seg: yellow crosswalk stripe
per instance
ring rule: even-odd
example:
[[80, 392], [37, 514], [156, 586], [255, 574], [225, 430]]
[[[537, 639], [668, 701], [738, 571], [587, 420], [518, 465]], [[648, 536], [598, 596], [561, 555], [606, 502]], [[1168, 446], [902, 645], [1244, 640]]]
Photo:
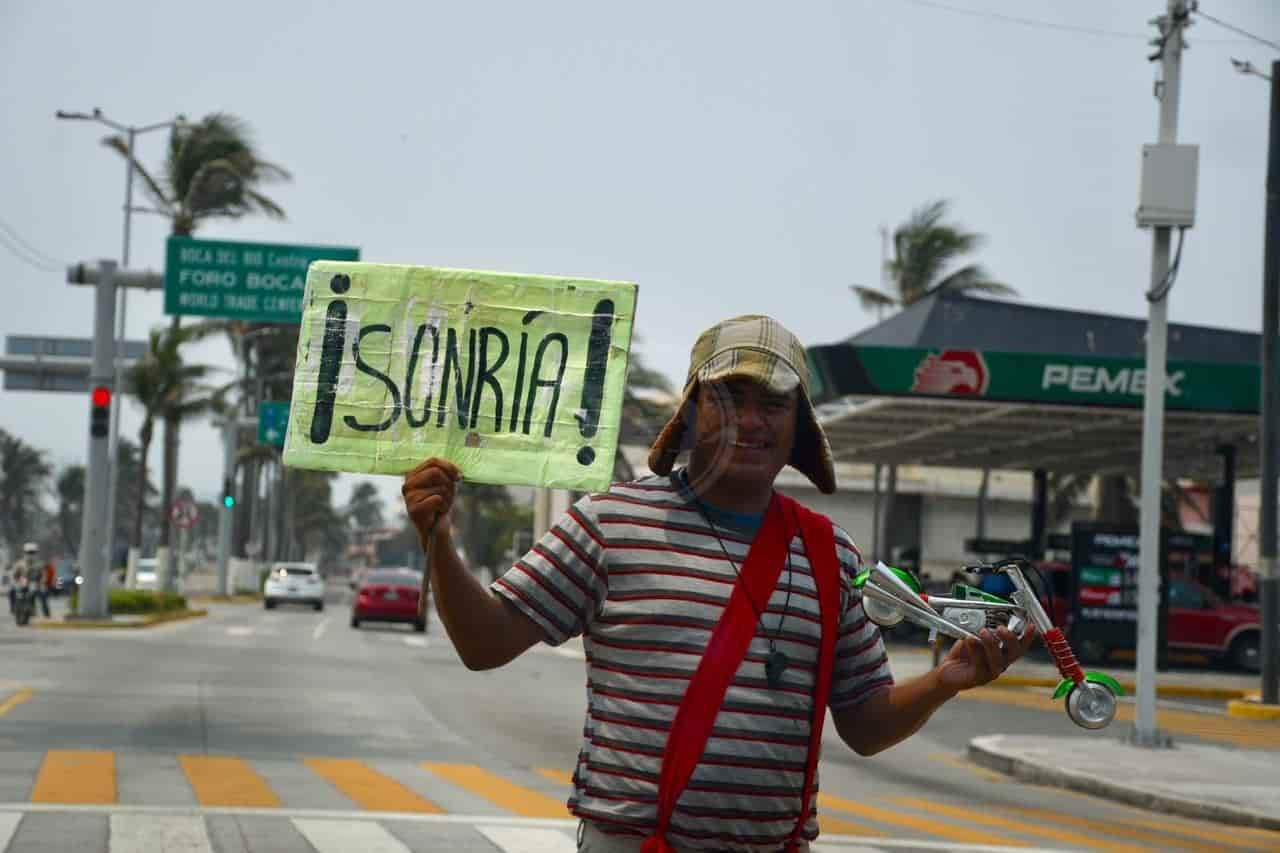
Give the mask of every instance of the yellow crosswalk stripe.
[[31, 801], [38, 803], [79, 804], [114, 804], [117, 796], [114, 755], [111, 751], [51, 750], [46, 752], [31, 793]]
[[573, 775], [565, 771], [547, 768], [536, 768], [534, 771], [544, 778], [556, 783], [572, 786], [573, 782]]
[[178, 761], [191, 786], [196, 799], [202, 805], [211, 806], [280, 807], [281, 802], [263, 778], [243, 759], [231, 756], [179, 755]]
[[[1169, 849], [1176, 848], [1213, 853], [1222, 849], [1223, 845], [1233, 846], [1220, 835], [1210, 839], [1216, 843], [1206, 846], [1175, 835], [1173, 828], [1167, 829], [1155, 824], [1158, 833], [1135, 828], [1134, 824], [1143, 824], [1138, 820], [1114, 820], [1092, 819], [1057, 813], [1049, 810], [1020, 807], [1008, 807], [1010, 811], [1041, 821], [1052, 821], [1062, 825], [1074, 827], [1096, 833], [1104, 833], [1156, 845], [1156, 849]], [[1196, 833], [1184, 833], [1192, 836]]]
[[967, 844], [1027, 846], [1021, 842], [1011, 841], [1003, 837], [985, 832], [952, 825], [903, 812], [881, 808], [827, 794], [818, 793], [818, 808], [850, 813], [880, 823], [907, 828], [929, 835]]
[[820, 834], [832, 833], [859, 836], [882, 836], [887, 835], [884, 831], [856, 822], [823, 814], [819, 814], [819, 820]]
[[20, 690], [0, 704], [0, 717], [4, 716], [16, 707], [29, 700], [33, 694], [32, 690], [24, 688]]
[[440, 778], [515, 814], [528, 817], [565, 818], [570, 816], [566, 804], [561, 801], [512, 783], [475, 765], [426, 762], [418, 765]]
[[360, 761], [347, 759], [308, 758], [303, 761], [307, 767], [335, 786], [345, 795], [364, 808], [373, 811], [413, 812], [424, 813], [443, 813], [442, 808], [399, 782], [372, 769]]
[[1132, 845], [1111, 842], [1038, 824], [1033, 824], [992, 815], [971, 807], [959, 807], [935, 801], [909, 797], [892, 797], [889, 802], [933, 814], [938, 814], [1020, 834], [1044, 838], [1062, 843], [1093, 849], [1123, 853], [1142, 853], [1144, 848]]

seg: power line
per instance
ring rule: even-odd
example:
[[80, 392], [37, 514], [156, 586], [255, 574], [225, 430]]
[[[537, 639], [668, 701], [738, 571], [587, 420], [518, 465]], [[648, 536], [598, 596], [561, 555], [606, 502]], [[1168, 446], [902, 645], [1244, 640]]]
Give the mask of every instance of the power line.
[[1101, 37], [1131, 39], [1145, 39], [1148, 37], [1141, 33], [1110, 30], [1099, 28], [1072, 25], [982, 10], [971, 9], [955, 6], [934, 0], [903, 0], [915, 5], [983, 19], [995, 20], [1018, 25], [1043, 29], [1049, 29]]
[[[901, 1], [925, 8], [1032, 28], [1065, 32], [1096, 37], [1132, 40], [1150, 38], [1143, 33], [1067, 24], [1040, 19], [1012, 15], [986, 10], [973, 9], [957, 6], [937, 0], [901, 0]], [[1205, 44], [1215, 44], [1238, 43], [1240, 39], [1199, 39], [1196, 43]], [[1257, 37], [1239, 30], [1234, 30], [1253, 39]]]
[[42, 253], [29, 247], [24, 248], [24, 241], [10, 228], [0, 221], [0, 245], [7, 249], [17, 259], [34, 268], [47, 272], [58, 272], [63, 266], [47, 257], [41, 257]]
[[1199, 16], [1216, 24], [1228, 30], [1243, 36], [1249, 39], [1267, 46], [1275, 50], [1280, 51], [1280, 44], [1263, 38], [1201, 11], [1195, 6], [1192, 11]]
[[8, 233], [8, 238], [5, 242], [13, 251], [15, 243], [27, 255], [39, 263], [57, 268], [61, 265], [58, 260], [38, 249], [22, 237], [18, 231], [2, 219], [0, 219], [0, 231]]

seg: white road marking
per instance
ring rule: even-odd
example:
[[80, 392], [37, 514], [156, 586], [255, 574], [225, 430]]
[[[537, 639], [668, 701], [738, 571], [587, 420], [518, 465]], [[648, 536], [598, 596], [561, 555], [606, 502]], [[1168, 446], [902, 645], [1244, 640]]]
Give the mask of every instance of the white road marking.
[[22, 818], [22, 813], [0, 813], [0, 850], [6, 850], [15, 833]]
[[419, 648], [425, 648], [428, 646], [428, 642], [427, 638], [414, 636], [408, 636], [402, 638], [404, 644], [408, 646]]
[[411, 853], [410, 849], [378, 823], [357, 821], [293, 819], [292, 823], [314, 848], [320, 853], [349, 853], [354, 850], [363, 853]]
[[[219, 806], [155, 806], [120, 804], [79, 804], [0, 802], [0, 840], [9, 821], [15, 825], [21, 814], [89, 814], [206, 817], [218, 815], [286, 818], [306, 822], [374, 823], [386, 821], [495, 828], [500, 827], [520, 828], [526, 831], [566, 830], [576, 832], [579, 819], [556, 819], [450, 813], [384, 812], [357, 810]], [[813, 849], [814, 853], [850, 853], [870, 843], [875, 846], [869, 849], [891, 850], [897, 848], [908, 848], [966, 853], [1010, 853], [1011, 847], [904, 838], [874, 838], [824, 833]], [[1024, 848], [1018, 848], [1018, 853], [1067, 853], [1057, 848]]]
[[550, 651], [560, 656], [578, 660], [585, 660], [585, 653], [581, 650], [576, 648], [560, 646], [562, 647], [551, 647]]
[[251, 626], [231, 626], [226, 629], [226, 635], [239, 637], [250, 636], [255, 632], [255, 628]]
[[322, 637], [326, 630], [330, 620], [326, 618], [320, 622], [313, 631], [313, 641], [318, 640]]
[[206, 830], [203, 818], [194, 816], [111, 814], [109, 853], [152, 853], [159, 850], [165, 853], [212, 853], [212, 846]]
[[504, 853], [576, 853], [577, 849], [576, 841], [565, 834], [554, 830], [518, 828], [479, 825], [475, 828]]
[[23, 801], [0, 803], [0, 815], [29, 813], [106, 814], [205, 816], [225, 815], [370, 822], [391, 821], [455, 825], [478, 825], [570, 829], [576, 830], [578, 819], [553, 819], [512, 816], [472, 815], [457, 813], [383, 812], [357, 810], [219, 806], [156, 806], [121, 804], [78, 804], [34, 803]]

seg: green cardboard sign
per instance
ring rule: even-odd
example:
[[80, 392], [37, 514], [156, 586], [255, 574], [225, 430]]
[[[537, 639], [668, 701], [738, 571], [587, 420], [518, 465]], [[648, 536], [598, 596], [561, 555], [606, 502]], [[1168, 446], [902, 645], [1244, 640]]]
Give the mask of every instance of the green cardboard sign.
[[593, 490], [607, 489], [613, 471], [637, 291], [634, 283], [367, 263], [315, 261], [308, 270], [284, 460], [289, 466], [360, 473], [403, 474], [431, 455], [447, 458], [472, 482]]

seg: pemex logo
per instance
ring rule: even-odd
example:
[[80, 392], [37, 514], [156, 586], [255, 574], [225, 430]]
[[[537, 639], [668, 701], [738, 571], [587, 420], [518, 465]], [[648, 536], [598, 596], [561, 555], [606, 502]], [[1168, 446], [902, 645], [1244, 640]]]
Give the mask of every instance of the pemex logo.
[[938, 354], [929, 353], [914, 370], [914, 381], [910, 391], [923, 394], [983, 396], [987, 392], [990, 374], [982, 354], [975, 350], [946, 350]]

